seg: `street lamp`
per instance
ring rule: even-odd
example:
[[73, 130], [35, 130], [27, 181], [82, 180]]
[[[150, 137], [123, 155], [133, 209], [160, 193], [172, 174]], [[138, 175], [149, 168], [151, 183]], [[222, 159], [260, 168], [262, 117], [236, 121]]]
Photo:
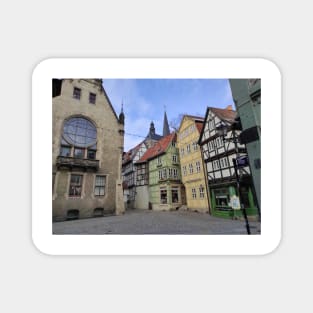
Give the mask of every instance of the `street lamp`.
[[[216, 127], [217, 134], [223, 138], [223, 142], [233, 142], [235, 146], [235, 150], [236, 158], [233, 158], [232, 161], [234, 167], [236, 179], [236, 185], [238, 194], [240, 209], [241, 209], [244, 216], [247, 233], [247, 234], [251, 234], [245, 206], [244, 205], [241, 201], [240, 180], [238, 173], [238, 168], [249, 165], [248, 164], [248, 160], [247, 156], [240, 156], [239, 154], [238, 143], [240, 143], [239, 137], [236, 134], [235, 130], [241, 129], [240, 128], [240, 121], [236, 120], [233, 124], [229, 125], [221, 124], [222, 125]], [[228, 133], [231, 129], [233, 137], [227, 138], [226, 138]]]

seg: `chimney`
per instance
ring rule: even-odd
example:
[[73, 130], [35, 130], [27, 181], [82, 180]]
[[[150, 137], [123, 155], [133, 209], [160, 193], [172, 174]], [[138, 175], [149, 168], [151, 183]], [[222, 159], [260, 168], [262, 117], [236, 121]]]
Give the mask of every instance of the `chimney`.
[[232, 107], [232, 105], [228, 105], [225, 109], [228, 110], [233, 110]]

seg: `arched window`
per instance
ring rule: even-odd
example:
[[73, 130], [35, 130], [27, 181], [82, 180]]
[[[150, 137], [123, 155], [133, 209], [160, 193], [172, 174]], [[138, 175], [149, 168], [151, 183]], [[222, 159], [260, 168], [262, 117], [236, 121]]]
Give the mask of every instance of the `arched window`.
[[88, 119], [81, 117], [72, 117], [64, 122], [63, 131], [61, 140], [61, 144], [60, 155], [68, 157], [80, 158], [95, 159], [96, 155], [97, 131], [95, 126]]

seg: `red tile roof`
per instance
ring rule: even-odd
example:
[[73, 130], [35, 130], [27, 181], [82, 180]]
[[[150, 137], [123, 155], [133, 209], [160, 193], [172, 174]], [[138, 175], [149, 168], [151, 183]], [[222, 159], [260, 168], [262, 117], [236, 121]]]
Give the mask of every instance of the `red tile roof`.
[[196, 126], [199, 132], [200, 135], [203, 127], [203, 125], [204, 121], [199, 122], [201, 121], [196, 121]]
[[176, 142], [176, 133], [174, 132], [172, 133], [158, 141], [150, 148], [149, 148], [137, 163], [145, 162], [146, 161], [154, 158], [159, 155], [164, 153], [172, 141]]

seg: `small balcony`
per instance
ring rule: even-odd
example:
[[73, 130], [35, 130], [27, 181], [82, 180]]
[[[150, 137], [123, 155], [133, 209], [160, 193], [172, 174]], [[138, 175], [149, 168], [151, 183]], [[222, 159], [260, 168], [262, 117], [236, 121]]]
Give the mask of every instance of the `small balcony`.
[[97, 171], [99, 167], [99, 160], [85, 159], [69, 157], [61, 156], [59, 156], [58, 155], [56, 164], [58, 169], [63, 168], [71, 168], [69, 169], [76, 168], [81, 168], [87, 170], [87, 169], [91, 169]]
[[173, 182], [178, 183], [180, 182], [180, 178], [178, 177], [167, 177], [165, 178], [159, 178], [158, 182], [161, 183], [169, 181], [169, 182]]

